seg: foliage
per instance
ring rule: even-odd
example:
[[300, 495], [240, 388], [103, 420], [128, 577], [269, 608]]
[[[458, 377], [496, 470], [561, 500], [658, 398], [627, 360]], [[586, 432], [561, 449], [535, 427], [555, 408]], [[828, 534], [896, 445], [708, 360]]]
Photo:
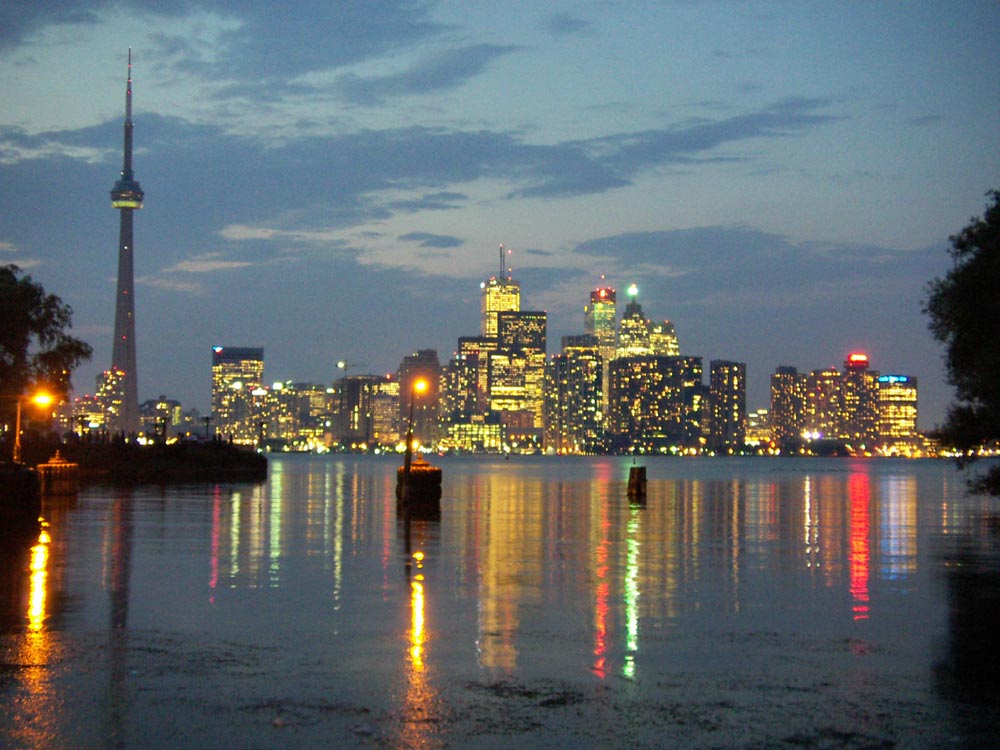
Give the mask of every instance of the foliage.
[[72, 309], [56, 295], [46, 293], [42, 286], [14, 265], [0, 266], [0, 394], [20, 394], [36, 387], [43, 387], [56, 398], [65, 396], [69, 389], [72, 369], [92, 355], [92, 348], [85, 342], [69, 335], [67, 331], [71, 326]]
[[[1000, 440], [1000, 189], [987, 194], [992, 201], [982, 218], [973, 218], [968, 226], [950, 238], [953, 267], [944, 277], [933, 280], [928, 287], [924, 311], [930, 318], [929, 326], [934, 337], [946, 346], [945, 361], [949, 381], [955, 388], [956, 402], [950, 406], [941, 432], [943, 439], [962, 451], [971, 451], [979, 446]], [[977, 481], [977, 489], [1000, 496], [1000, 467], [995, 466]]]

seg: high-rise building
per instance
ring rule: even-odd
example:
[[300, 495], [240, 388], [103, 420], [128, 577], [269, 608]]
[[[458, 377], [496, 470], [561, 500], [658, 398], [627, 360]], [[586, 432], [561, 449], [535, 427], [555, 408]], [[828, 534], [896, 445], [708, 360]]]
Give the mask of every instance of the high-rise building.
[[630, 298], [619, 323], [618, 340], [615, 357], [639, 357], [651, 354], [650, 337], [650, 325], [644, 314], [641, 306], [636, 298], [637, 290], [633, 284], [628, 291]]
[[800, 439], [805, 428], [806, 396], [806, 379], [804, 374], [800, 374], [795, 366], [779, 366], [771, 376], [770, 399], [771, 431], [773, 440], [779, 443], [787, 441]]
[[888, 374], [878, 377], [878, 406], [879, 420], [878, 424], [879, 442], [883, 445], [891, 445], [897, 442], [910, 441], [918, 437], [917, 427], [918, 407], [918, 382], [916, 377], [896, 374]]
[[[498, 333], [498, 326], [497, 315], [501, 312], [520, 311], [520, 284], [512, 278], [510, 267], [505, 268], [505, 249], [500, 244], [500, 273], [496, 276], [492, 276], [480, 285], [481, 291], [481, 332], [484, 337], [496, 337]], [[509, 249], [506, 252], [509, 256]]]
[[621, 357], [613, 361], [609, 369], [610, 393], [607, 427], [610, 446], [616, 452], [683, 452], [700, 451], [702, 443], [702, 414], [705, 389], [702, 383], [702, 361], [700, 357], [672, 357], [647, 355], [632, 357]]
[[545, 440], [546, 448], [561, 454], [570, 453], [591, 453], [600, 449], [603, 435], [603, 360], [596, 336], [589, 334], [578, 337], [564, 337], [562, 352], [547, 362], [545, 396], [546, 403]]
[[879, 408], [879, 373], [869, 369], [869, 357], [862, 353], [851, 353], [845, 362], [841, 380], [841, 413], [839, 437], [862, 446], [873, 447], [878, 435]]
[[840, 372], [833, 367], [811, 371], [806, 379], [805, 420], [804, 431], [814, 437], [833, 439], [840, 437], [842, 418], [842, 381]]
[[714, 360], [710, 364], [710, 390], [711, 420], [710, 445], [713, 450], [720, 452], [732, 452], [743, 448], [746, 442], [747, 417], [746, 406], [746, 363]]
[[[422, 349], [404, 357], [398, 369], [399, 392], [400, 440], [405, 441], [410, 424], [411, 404], [412, 406], [414, 438], [421, 444], [427, 446], [434, 445], [438, 434], [439, 399], [441, 372], [437, 351], [433, 349]], [[420, 380], [426, 381], [426, 389], [420, 392], [415, 389], [415, 384]]]
[[600, 287], [590, 292], [590, 304], [585, 307], [584, 321], [586, 333], [596, 337], [598, 350], [602, 359], [602, 412], [607, 413], [608, 381], [608, 367], [615, 354], [617, 338], [616, 324], [617, 320], [616, 303], [617, 295], [615, 289], [608, 287]]
[[650, 354], [668, 356], [679, 356], [680, 352], [679, 343], [674, 324], [668, 320], [656, 323], [648, 322]]
[[262, 412], [254, 394], [261, 390], [264, 366], [263, 348], [214, 346], [212, 350], [212, 415], [216, 434], [237, 443], [250, 444], [256, 443], [260, 436], [261, 430]]
[[512, 412], [520, 413], [514, 420], [522, 428], [536, 430], [539, 444], [544, 420], [544, 385], [546, 356], [547, 314], [542, 311], [506, 311], [498, 313], [498, 350], [489, 356], [489, 378], [490, 410], [502, 412], [501, 419], [510, 431], [514, 423], [509, 417]]
[[616, 342], [616, 290], [609, 287], [601, 287], [590, 292], [590, 304], [585, 307], [584, 321], [585, 325], [585, 332], [596, 337], [599, 354], [607, 361], [614, 357]]
[[139, 429], [139, 411], [136, 361], [133, 244], [133, 212], [143, 207], [144, 194], [134, 175], [132, 164], [133, 123], [131, 118], [132, 100], [131, 50], [129, 50], [124, 129], [123, 164], [120, 176], [110, 193], [112, 205], [120, 214], [118, 265], [114, 336], [111, 372], [120, 373], [114, 380], [120, 390], [120, 410], [114, 414], [109, 429], [113, 432], [136, 434]]

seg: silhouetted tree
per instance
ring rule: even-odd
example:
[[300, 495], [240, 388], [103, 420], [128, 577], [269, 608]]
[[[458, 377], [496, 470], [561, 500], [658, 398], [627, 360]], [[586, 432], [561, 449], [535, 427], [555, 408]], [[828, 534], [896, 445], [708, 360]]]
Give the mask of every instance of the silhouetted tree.
[[0, 394], [19, 394], [36, 386], [43, 386], [56, 398], [63, 396], [69, 391], [71, 370], [92, 355], [92, 348], [85, 342], [69, 335], [67, 331], [71, 326], [72, 309], [57, 296], [46, 293], [42, 286], [14, 265], [0, 266]]
[[[981, 218], [973, 218], [968, 226], [950, 238], [953, 267], [944, 277], [933, 280], [928, 287], [924, 311], [930, 318], [929, 327], [935, 338], [946, 345], [945, 360], [949, 382], [955, 387], [956, 401], [949, 407], [941, 433], [944, 441], [963, 451], [1000, 439], [1000, 189], [987, 194], [992, 201]], [[977, 490], [1000, 496], [1000, 466], [994, 466], [973, 483]]]

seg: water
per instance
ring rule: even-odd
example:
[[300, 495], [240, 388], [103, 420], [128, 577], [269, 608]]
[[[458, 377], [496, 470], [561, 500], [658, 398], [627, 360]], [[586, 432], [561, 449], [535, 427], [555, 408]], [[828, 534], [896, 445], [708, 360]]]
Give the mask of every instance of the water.
[[941, 687], [950, 646], [946, 553], [996, 507], [989, 499], [966, 497], [963, 475], [947, 462], [764, 459], [645, 459], [649, 480], [646, 505], [629, 505], [625, 487], [632, 458], [446, 458], [441, 520], [402, 522], [394, 507], [395, 458], [291, 456], [274, 458], [266, 484], [84, 489], [76, 501], [47, 503], [47, 542], [5, 552], [3, 566], [0, 746], [14, 748], [555, 748], [560, 747], [849, 748], [986, 746], [999, 726], [995, 704], [976, 705]]

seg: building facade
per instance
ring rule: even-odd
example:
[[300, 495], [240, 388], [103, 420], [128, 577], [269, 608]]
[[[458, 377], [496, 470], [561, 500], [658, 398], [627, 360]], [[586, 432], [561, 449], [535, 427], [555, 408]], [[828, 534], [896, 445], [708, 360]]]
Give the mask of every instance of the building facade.
[[212, 350], [212, 415], [215, 433], [223, 439], [243, 444], [254, 444], [260, 439], [263, 414], [259, 402], [264, 369], [263, 348], [214, 346]]

